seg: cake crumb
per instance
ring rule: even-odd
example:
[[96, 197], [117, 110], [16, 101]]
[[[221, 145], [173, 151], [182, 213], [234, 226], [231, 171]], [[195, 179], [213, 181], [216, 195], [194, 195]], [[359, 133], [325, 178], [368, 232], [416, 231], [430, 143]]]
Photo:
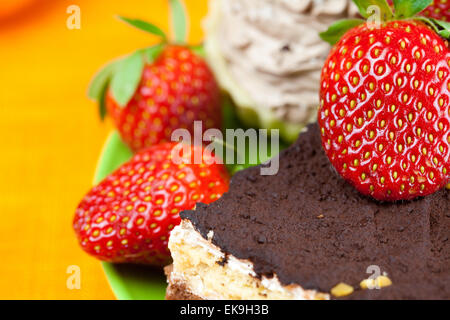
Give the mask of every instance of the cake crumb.
[[336, 297], [340, 297], [347, 296], [353, 293], [354, 290], [353, 287], [345, 283], [343, 283], [341, 282], [331, 289], [331, 294]]
[[375, 279], [366, 279], [362, 281], [361, 280], [360, 287], [363, 289], [372, 289], [376, 288], [379, 289], [392, 285], [392, 281], [390, 279], [387, 275], [382, 275], [380, 276], [379, 276]]

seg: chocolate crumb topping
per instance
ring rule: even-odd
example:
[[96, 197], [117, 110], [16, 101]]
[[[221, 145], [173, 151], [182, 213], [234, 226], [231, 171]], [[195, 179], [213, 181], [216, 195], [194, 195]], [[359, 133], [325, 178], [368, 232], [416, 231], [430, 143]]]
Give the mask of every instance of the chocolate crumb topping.
[[[308, 126], [308, 131], [302, 134], [294, 145], [280, 154], [280, 169], [277, 175], [261, 177], [259, 167], [250, 168], [237, 173], [232, 179], [229, 192], [210, 205], [198, 205], [196, 211], [182, 211], [181, 218], [190, 220], [198, 232], [205, 238], [210, 230], [214, 231], [212, 242], [226, 253], [253, 262], [256, 275], [272, 277], [275, 273], [282, 284], [298, 284], [305, 288], [328, 292], [339, 283], [346, 283], [354, 288], [354, 292], [342, 298], [347, 299], [450, 299], [450, 217], [450, 192], [444, 189], [430, 196], [409, 202], [381, 203], [360, 194], [336, 173], [322, 150], [318, 127], [316, 124]], [[361, 289], [360, 282], [372, 276], [367, 271], [369, 266], [375, 266], [392, 281], [392, 285], [378, 289]]]

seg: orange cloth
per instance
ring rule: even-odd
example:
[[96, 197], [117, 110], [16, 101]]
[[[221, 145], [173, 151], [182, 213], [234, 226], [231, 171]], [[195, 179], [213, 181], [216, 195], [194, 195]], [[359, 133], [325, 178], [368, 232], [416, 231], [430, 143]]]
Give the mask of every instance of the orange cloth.
[[[40, 0], [0, 22], [0, 144], [2, 152], [0, 162], [0, 299], [109, 299], [114, 298], [98, 261], [90, 257], [79, 248], [71, 227], [73, 213], [80, 199], [90, 188], [96, 162], [105, 139], [112, 126], [99, 120], [95, 104], [87, 99], [86, 92], [89, 81], [96, 71], [109, 60], [155, 42], [156, 38], [125, 25], [113, 17], [117, 14], [149, 20], [168, 30], [168, 0], [80, 0], [76, 1]], [[206, 0], [187, 0], [191, 23], [190, 43], [200, 42], [202, 37], [200, 20], [206, 11]], [[66, 27], [67, 7], [75, 3], [81, 8], [81, 30], [70, 30]], [[70, 265], [79, 265], [81, 273], [81, 289], [69, 290], [66, 285], [68, 276], [67, 269]]]

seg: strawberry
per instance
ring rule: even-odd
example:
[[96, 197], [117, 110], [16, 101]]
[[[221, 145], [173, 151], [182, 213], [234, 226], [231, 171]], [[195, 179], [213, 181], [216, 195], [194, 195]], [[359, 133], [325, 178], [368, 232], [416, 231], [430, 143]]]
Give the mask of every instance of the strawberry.
[[[430, 5], [425, 8], [420, 14], [421, 15], [430, 18], [432, 18], [444, 21], [450, 21], [450, 2], [447, 0], [433, 0]], [[393, 6], [393, 2], [392, 0], [388, 0], [388, 3], [392, 6]]]
[[[323, 34], [323, 38], [329, 40], [338, 34], [344, 34], [329, 54], [322, 71], [320, 96], [321, 102], [318, 113], [318, 121], [321, 129], [322, 141], [326, 154], [337, 171], [363, 194], [385, 201], [407, 200], [433, 193], [445, 186], [449, 180], [450, 166], [450, 79], [450, 55], [447, 42], [432, 29], [420, 21], [410, 20], [397, 20], [387, 12], [383, 12], [388, 19], [378, 28], [363, 21], [358, 25], [352, 20], [349, 32], [338, 31], [345, 23], [340, 22]], [[422, 8], [415, 8], [418, 13]]]
[[450, 1], [448, 0], [434, 0], [432, 4], [425, 9], [421, 14], [426, 17], [432, 18], [444, 21], [450, 22]]
[[220, 104], [220, 92], [214, 77], [206, 63], [189, 49], [185, 47], [167, 45], [152, 64], [146, 64], [142, 73], [141, 80], [136, 92], [126, 106], [122, 107], [114, 98], [114, 94], [110, 90], [107, 95], [106, 102], [107, 109], [114, 121], [123, 140], [132, 150], [137, 151], [145, 147], [161, 142], [170, 141], [172, 132], [178, 128], [186, 128], [193, 133], [194, 120], [202, 120], [204, 130], [211, 128], [220, 128], [221, 121]]
[[152, 145], [162, 142], [170, 141], [172, 132], [178, 128], [184, 128], [194, 133], [194, 120], [202, 121], [202, 133], [208, 129], [221, 127], [221, 93], [213, 74], [204, 59], [195, 53], [194, 49], [182, 44], [185, 38], [184, 13], [177, 0], [171, 0], [175, 25], [174, 29], [178, 32], [176, 40], [168, 40], [163, 31], [156, 26], [141, 20], [118, 17], [123, 21], [130, 25], [155, 35], [161, 38], [161, 43], [151, 47], [139, 50], [128, 56], [105, 67], [94, 79], [90, 87], [89, 96], [98, 101], [102, 119], [108, 113], [112, 118], [123, 140], [132, 150], [136, 152]]
[[[172, 151], [177, 143], [166, 143], [153, 146], [136, 154], [131, 160], [124, 164], [91, 190], [83, 199], [76, 210], [73, 226], [81, 246], [86, 252], [101, 260], [116, 263], [140, 263], [154, 265], [164, 265], [170, 262], [170, 255], [167, 245], [171, 230], [180, 223], [179, 211], [193, 209], [197, 202], [209, 203], [214, 201], [227, 191], [229, 178], [224, 165], [212, 162], [213, 157], [204, 155], [201, 164], [175, 164], [172, 160]], [[203, 147], [189, 147], [193, 154], [197, 150], [203, 153]]]

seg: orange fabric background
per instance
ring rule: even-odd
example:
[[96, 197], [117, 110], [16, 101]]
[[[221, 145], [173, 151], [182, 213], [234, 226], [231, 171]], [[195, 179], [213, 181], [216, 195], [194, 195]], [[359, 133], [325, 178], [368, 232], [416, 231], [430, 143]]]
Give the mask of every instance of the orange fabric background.
[[[71, 227], [73, 213], [80, 199], [90, 187], [97, 159], [104, 141], [112, 126], [99, 120], [95, 104], [86, 97], [87, 86], [95, 71], [109, 60], [153, 43], [156, 39], [152, 36], [129, 27], [113, 18], [116, 14], [145, 19], [156, 23], [168, 32], [168, 0], [2, 0], [1, 10], [8, 10], [8, 2], [32, 2], [6, 18], [4, 12], [0, 13], [0, 70], [0, 137], [2, 154], [0, 161], [0, 299], [110, 299], [114, 298], [98, 261], [85, 254], [78, 246]], [[190, 17], [190, 42], [197, 43], [202, 37], [200, 20], [206, 12], [206, 0], [186, 0]], [[66, 26], [67, 6], [77, 4], [81, 9], [81, 30], [69, 30]], [[67, 269], [71, 264], [81, 267], [81, 290], [70, 290], [66, 287]]]

